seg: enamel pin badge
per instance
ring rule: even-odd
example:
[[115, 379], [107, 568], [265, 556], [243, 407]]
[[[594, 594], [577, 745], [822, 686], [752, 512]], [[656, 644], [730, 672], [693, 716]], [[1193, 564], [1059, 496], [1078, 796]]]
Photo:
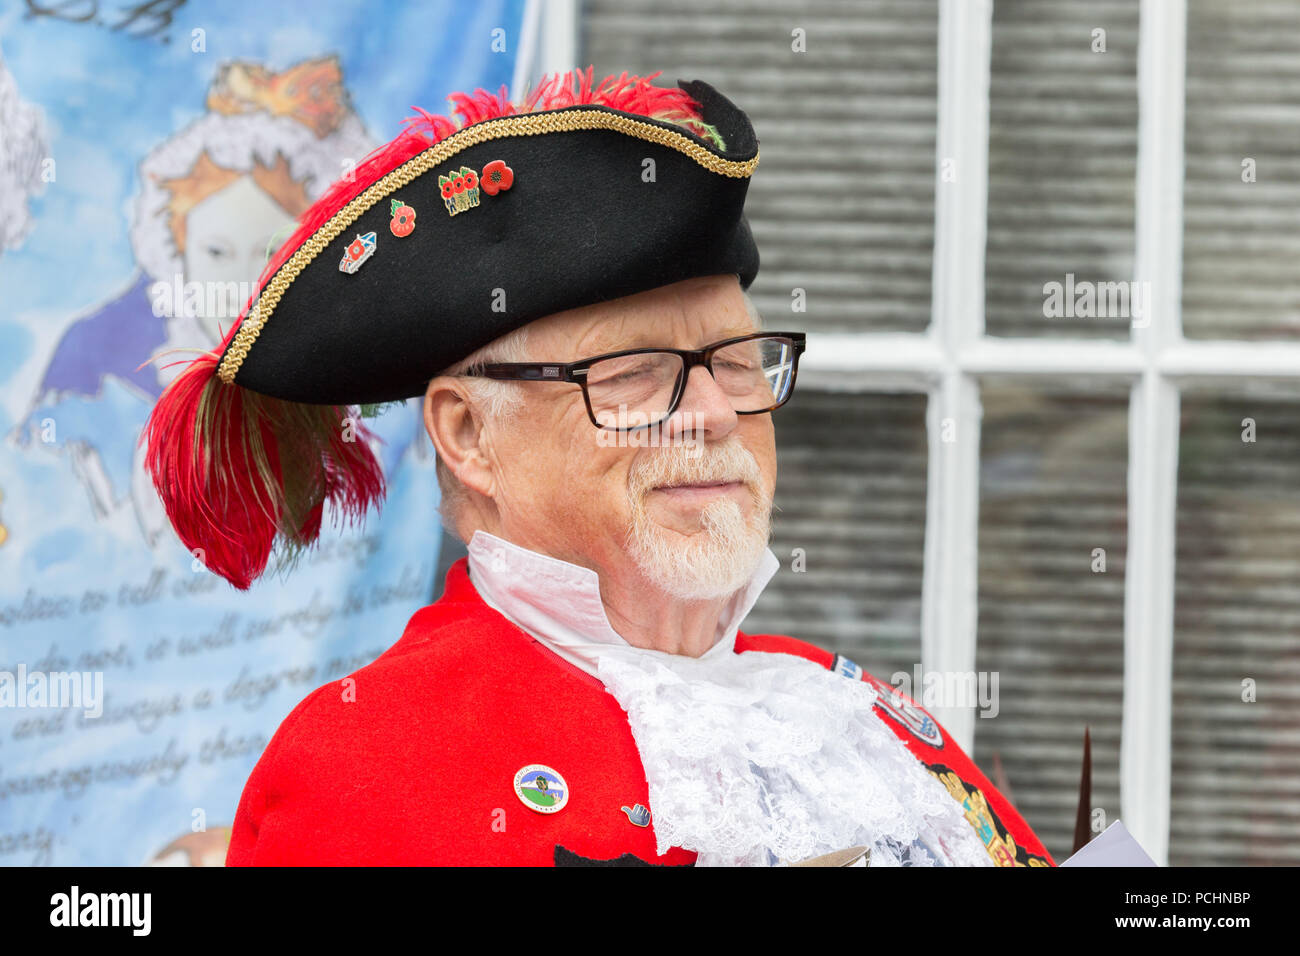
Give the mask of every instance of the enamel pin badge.
[[514, 780], [514, 789], [521, 802], [530, 809], [538, 813], [549, 814], [558, 812], [566, 806], [569, 798], [569, 788], [563, 777], [555, 770], [544, 765], [528, 765], [517, 771]]
[[481, 193], [493, 196], [510, 189], [513, 184], [514, 172], [502, 159], [490, 161], [483, 169], [481, 175], [472, 169], [463, 166], [458, 170], [451, 170], [445, 175], [439, 175], [438, 180], [444, 202], [451, 216], [480, 205]]
[[394, 236], [401, 238], [408, 236], [412, 233], [415, 227], [416, 214], [414, 209], [395, 197], [391, 202], [391, 213], [390, 230]]
[[468, 167], [462, 167], [458, 170], [453, 170], [447, 175], [439, 175], [438, 180], [442, 197], [451, 216], [479, 205], [480, 197], [479, 181], [477, 173]]
[[508, 191], [513, 184], [514, 172], [503, 160], [498, 159], [489, 163], [483, 168], [480, 178], [481, 188], [489, 195], [496, 195], [501, 191]]
[[643, 828], [648, 826], [651, 818], [650, 811], [644, 806], [638, 803], [634, 807], [630, 808], [626, 806], [620, 808], [627, 816], [629, 821], [636, 826]]
[[374, 253], [377, 245], [376, 232], [372, 231], [363, 235], [359, 234], [348, 247], [340, 262], [340, 270], [348, 274], [355, 274], [358, 270]]

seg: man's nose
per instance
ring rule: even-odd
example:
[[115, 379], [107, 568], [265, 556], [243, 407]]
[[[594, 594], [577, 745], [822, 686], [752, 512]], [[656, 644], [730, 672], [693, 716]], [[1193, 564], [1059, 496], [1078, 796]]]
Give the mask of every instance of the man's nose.
[[699, 432], [706, 432], [711, 439], [724, 437], [737, 427], [738, 417], [730, 399], [714, 379], [705, 366], [695, 366], [688, 376], [678, 408], [670, 420], [669, 425], [671, 434]]

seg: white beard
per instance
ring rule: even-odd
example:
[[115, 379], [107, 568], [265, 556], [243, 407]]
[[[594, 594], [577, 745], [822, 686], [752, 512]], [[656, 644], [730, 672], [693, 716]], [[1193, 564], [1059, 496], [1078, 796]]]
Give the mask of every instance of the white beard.
[[[643, 576], [666, 595], [683, 600], [711, 599], [729, 596], [748, 584], [767, 550], [770, 533], [771, 498], [763, 488], [757, 461], [734, 438], [702, 453], [671, 446], [635, 470], [630, 477], [629, 495], [632, 519], [627, 541], [628, 553]], [[728, 498], [712, 502], [700, 511], [702, 530], [687, 538], [651, 521], [644, 503], [647, 492], [659, 484], [726, 479], [743, 480], [755, 503], [749, 520], [738, 502]]]

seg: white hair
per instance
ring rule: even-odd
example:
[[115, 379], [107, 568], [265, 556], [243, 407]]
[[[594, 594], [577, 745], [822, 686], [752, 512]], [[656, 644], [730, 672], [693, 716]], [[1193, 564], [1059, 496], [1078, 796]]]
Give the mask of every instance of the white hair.
[[[506, 423], [517, 414], [522, 405], [524, 396], [520, 382], [489, 379], [468, 374], [489, 364], [535, 361], [528, 350], [528, 326], [524, 325], [494, 340], [443, 371], [441, 375], [461, 377], [475, 407], [485, 418]], [[439, 510], [444, 526], [468, 543], [458, 527], [468, 499], [468, 491], [439, 455], [436, 461], [436, 474], [441, 493]], [[760, 313], [746, 290], [741, 290], [746, 308], [756, 330], [761, 330], [762, 324]]]

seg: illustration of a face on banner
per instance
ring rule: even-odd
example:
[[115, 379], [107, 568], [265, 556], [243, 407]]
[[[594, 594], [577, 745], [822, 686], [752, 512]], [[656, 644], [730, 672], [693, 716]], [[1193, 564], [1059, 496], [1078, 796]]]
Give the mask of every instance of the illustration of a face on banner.
[[94, 307], [72, 323], [54, 348], [30, 412], [14, 437], [26, 447], [47, 445], [63, 452], [87, 493], [96, 517], [109, 521], [122, 509], [134, 509], [136, 523], [151, 548], [168, 539], [166, 519], [135, 443], [153, 402], [197, 349], [214, 349], [248, 302], [271, 251], [288, 236], [298, 216], [334, 181], [375, 145], [350, 107], [337, 58], [327, 57], [303, 62], [277, 74], [253, 62], [222, 64], [207, 94], [205, 114], [150, 150], [139, 163], [139, 192], [133, 206], [129, 237], [138, 269], [121, 294]]
[[[167, 222], [181, 256], [181, 271], [171, 284], [161, 279], [153, 285], [153, 311], [166, 317], [166, 348], [214, 347], [220, 343], [221, 332], [236, 320], [246, 296], [239, 298], [240, 291], [252, 292], [250, 285], [261, 272], [268, 244], [294, 222], [287, 209], [304, 210], [308, 204], [302, 184], [293, 180], [282, 157], [270, 169], [256, 164], [248, 175], [215, 166], [205, 151], [186, 178], [162, 181], [171, 194], [173, 211]], [[166, 360], [155, 365], [159, 381], [166, 384], [179, 372], [181, 365], [167, 366]]]

